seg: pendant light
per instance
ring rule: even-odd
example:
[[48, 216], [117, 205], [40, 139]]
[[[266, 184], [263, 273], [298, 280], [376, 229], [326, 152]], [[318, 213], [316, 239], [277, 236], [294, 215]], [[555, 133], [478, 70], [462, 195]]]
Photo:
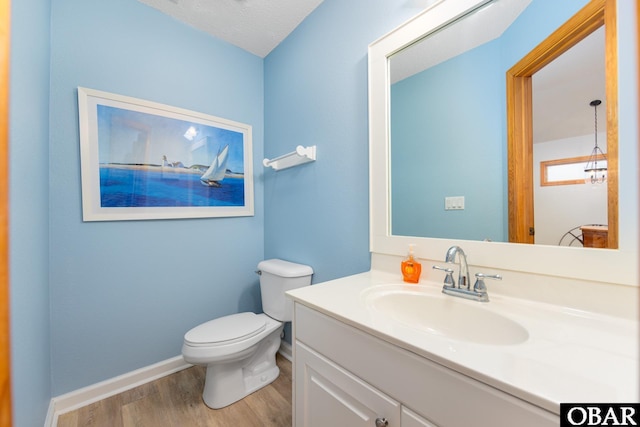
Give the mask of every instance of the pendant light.
[[585, 174], [585, 183], [598, 184], [606, 182], [607, 178], [606, 156], [598, 146], [597, 121], [597, 106], [601, 104], [601, 100], [596, 99], [590, 102], [590, 106], [594, 107], [594, 118], [595, 140], [595, 144], [584, 170]]

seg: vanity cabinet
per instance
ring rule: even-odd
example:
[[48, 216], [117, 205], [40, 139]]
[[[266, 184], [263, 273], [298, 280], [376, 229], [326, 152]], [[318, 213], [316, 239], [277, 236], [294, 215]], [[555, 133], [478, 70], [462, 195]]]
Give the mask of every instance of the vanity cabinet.
[[375, 427], [377, 419], [386, 418], [389, 427], [456, 427], [473, 425], [499, 427], [558, 427], [560, 417], [541, 408], [384, 340], [306, 306], [296, 301], [294, 311], [294, 427], [351, 426]]

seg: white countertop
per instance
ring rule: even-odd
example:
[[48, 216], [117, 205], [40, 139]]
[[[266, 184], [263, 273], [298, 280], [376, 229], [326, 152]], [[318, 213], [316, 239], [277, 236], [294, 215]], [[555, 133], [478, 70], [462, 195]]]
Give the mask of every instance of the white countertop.
[[[368, 272], [290, 291], [288, 295], [295, 301], [412, 352], [553, 412], [559, 415], [559, 404], [573, 402], [640, 402], [639, 349], [639, 325], [638, 321], [597, 314], [493, 294], [489, 291], [490, 303], [481, 303], [450, 296], [463, 304], [468, 304], [495, 312], [516, 321], [528, 331], [530, 338], [521, 344], [507, 345], [490, 345], [459, 341], [388, 320], [367, 306], [362, 295], [364, 291], [374, 286], [403, 283], [397, 274], [373, 270]], [[421, 292], [441, 296], [442, 283], [420, 281]], [[404, 284], [411, 289], [412, 284]]]

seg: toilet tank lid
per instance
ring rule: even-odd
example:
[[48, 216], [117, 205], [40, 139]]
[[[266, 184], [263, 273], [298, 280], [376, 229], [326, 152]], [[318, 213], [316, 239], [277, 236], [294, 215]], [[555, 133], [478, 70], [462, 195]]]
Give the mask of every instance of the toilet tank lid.
[[258, 270], [282, 277], [299, 277], [308, 276], [313, 274], [313, 270], [310, 266], [277, 259], [262, 260], [258, 265]]

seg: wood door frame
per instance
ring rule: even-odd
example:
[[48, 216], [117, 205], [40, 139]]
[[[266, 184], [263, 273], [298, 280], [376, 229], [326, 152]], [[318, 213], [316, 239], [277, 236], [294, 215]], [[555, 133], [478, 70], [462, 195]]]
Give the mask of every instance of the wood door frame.
[[607, 183], [608, 205], [608, 248], [618, 248], [618, 112], [616, 0], [593, 0], [524, 57], [508, 71], [506, 76], [507, 94], [508, 204], [509, 242], [520, 243], [534, 243], [534, 236], [530, 234], [530, 228], [534, 227], [533, 133], [532, 102], [532, 76], [538, 71], [575, 45], [601, 26], [605, 24], [605, 63], [607, 112], [607, 143], [608, 177]]
[[10, 361], [9, 288], [9, 205], [8, 197], [9, 181], [8, 165], [9, 93], [10, 34], [10, 0], [0, 0], [0, 165], [3, 165], [0, 169], [0, 427], [8, 427], [12, 426], [11, 381]]

